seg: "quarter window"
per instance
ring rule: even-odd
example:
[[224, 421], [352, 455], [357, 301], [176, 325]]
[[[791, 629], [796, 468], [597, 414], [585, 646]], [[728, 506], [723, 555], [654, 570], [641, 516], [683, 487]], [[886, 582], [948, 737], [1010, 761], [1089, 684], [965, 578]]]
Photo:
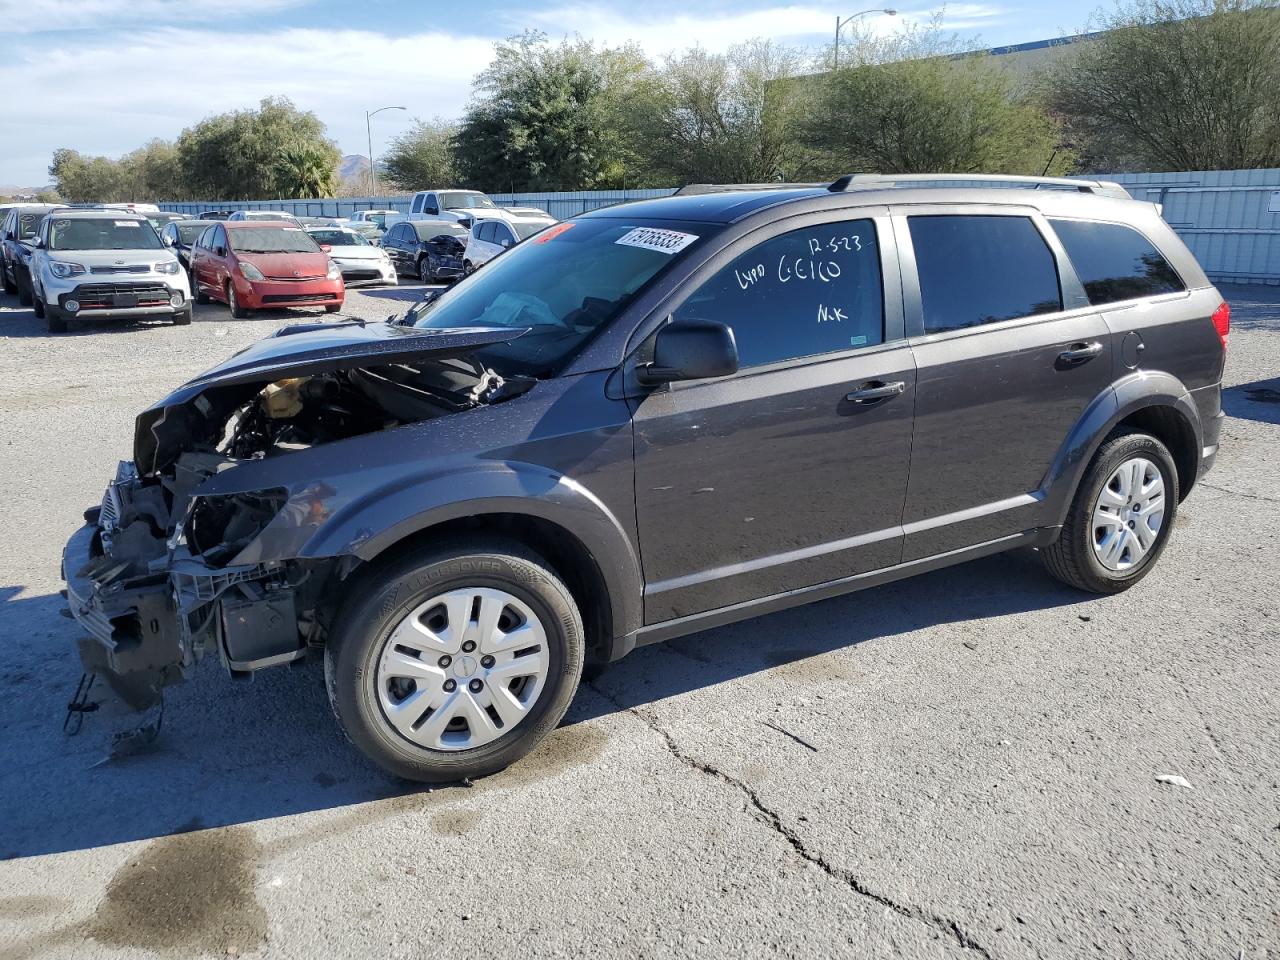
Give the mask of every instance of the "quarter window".
[[925, 333], [936, 333], [1062, 310], [1062, 304], [1055, 258], [1031, 218], [1008, 216], [939, 215], [910, 217], [908, 221], [920, 282]]
[[1170, 264], [1141, 233], [1125, 225], [1088, 221], [1054, 219], [1049, 221], [1061, 240], [1091, 303], [1095, 305], [1182, 291], [1186, 288]]
[[675, 313], [676, 318], [719, 321], [733, 328], [742, 368], [880, 344], [884, 338], [884, 317], [880, 259], [874, 223], [867, 219], [802, 228], [766, 240], [731, 262], [700, 287]]

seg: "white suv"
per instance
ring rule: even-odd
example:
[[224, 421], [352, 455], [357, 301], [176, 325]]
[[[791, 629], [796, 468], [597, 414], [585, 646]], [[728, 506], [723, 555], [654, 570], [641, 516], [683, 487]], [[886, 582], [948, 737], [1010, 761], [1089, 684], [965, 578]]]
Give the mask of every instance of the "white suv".
[[64, 332], [72, 317], [107, 318], [170, 317], [176, 325], [188, 325], [193, 317], [189, 281], [174, 252], [164, 245], [146, 216], [129, 211], [100, 208], [78, 209], [70, 208], [53, 211], [43, 219], [32, 242], [31, 275], [35, 314], [46, 319], [50, 332]]
[[473, 222], [470, 238], [467, 242], [464, 263], [464, 272], [468, 274], [487, 262], [523, 240], [541, 231], [547, 225], [541, 222], [531, 223], [522, 222], [513, 224], [499, 220], [485, 219]]
[[492, 219], [504, 221], [510, 224], [536, 224], [539, 228], [557, 222], [546, 211], [532, 207], [498, 207], [485, 193], [469, 190], [418, 191], [412, 198], [408, 219], [413, 221], [430, 220], [457, 223], [469, 230], [474, 222], [481, 219]]

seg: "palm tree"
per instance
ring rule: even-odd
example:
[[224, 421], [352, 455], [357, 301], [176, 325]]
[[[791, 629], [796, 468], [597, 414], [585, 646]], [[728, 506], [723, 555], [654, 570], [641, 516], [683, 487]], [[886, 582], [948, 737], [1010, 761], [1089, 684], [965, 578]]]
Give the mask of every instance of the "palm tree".
[[335, 151], [328, 151], [318, 144], [301, 141], [289, 144], [281, 150], [275, 164], [275, 176], [280, 199], [310, 199], [334, 196], [338, 187], [336, 170], [338, 158]]

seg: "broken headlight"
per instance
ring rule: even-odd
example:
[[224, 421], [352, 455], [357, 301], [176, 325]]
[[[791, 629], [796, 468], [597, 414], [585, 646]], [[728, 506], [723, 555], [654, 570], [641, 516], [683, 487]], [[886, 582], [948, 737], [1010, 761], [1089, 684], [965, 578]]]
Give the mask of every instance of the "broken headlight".
[[186, 538], [192, 554], [200, 557], [209, 566], [222, 566], [228, 562], [264, 530], [286, 504], [288, 496], [284, 489], [276, 488], [248, 493], [197, 497], [186, 522]]

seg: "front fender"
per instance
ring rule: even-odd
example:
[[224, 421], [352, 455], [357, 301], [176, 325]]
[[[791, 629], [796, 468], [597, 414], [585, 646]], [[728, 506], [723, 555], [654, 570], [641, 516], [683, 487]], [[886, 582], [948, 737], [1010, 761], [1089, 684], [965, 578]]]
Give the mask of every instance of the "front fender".
[[462, 467], [446, 472], [411, 478], [394, 487], [376, 488], [348, 502], [330, 516], [298, 550], [298, 557], [324, 558], [354, 556], [369, 562], [403, 539], [428, 528], [454, 519], [497, 514], [513, 514], [538, 518], [558, 526], [579, 541], [593, 557], [607, 587], [614, 618], [614, 636], [622, 636], [640, 625], [643, 584], [639, 558], [629, 535], [604, 502], [582, 484], [536, 464], [504, 463]]
[[1185, 385], [1175, 376], [1161, 371], [1136, 371], [1110, 386], [1095, 398], [1080, 417], [1060, 449], [1040, 488], [1045, 504], [1045, 514], [1053, 524], [1060, 525], [1064, 522], [1073, 497], [1091, 460], [1104, 440], [1118, 424], [1139, 410], [1159, 406], [1173, 409], [1194, 433], [1197, 452], [1203, 443], [1203, 427], [1198, 410]]

